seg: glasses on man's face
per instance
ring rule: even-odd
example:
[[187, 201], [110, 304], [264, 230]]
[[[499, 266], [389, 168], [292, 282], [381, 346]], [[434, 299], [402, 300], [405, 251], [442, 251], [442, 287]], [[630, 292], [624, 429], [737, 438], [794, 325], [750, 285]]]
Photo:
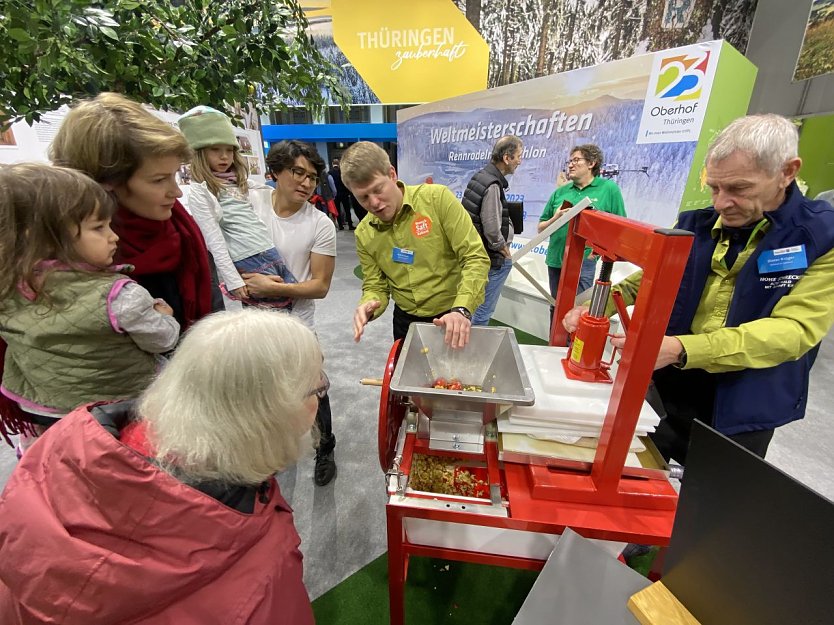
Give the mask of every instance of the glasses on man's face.
[[582, 157], [575, 157], [566, 161], [566, 166], [572, 165], [576, 165], [581, 162], [588, 160]]
[[311, 182], [313, 186], [317, 185], [319, 179], [317, 175], [308, 173], [306, 170], [292, 166], [289, 170], [293, 178], [297, 182], [302, 183], [306, 178]]
[[321, 385], [312, 391], [307, 395], [308, 397], [314, 395], [320, 400], [324, 398], [327, 394], [330, 387], [330, 383], [329, 379], [323, 370], [321, 373]]

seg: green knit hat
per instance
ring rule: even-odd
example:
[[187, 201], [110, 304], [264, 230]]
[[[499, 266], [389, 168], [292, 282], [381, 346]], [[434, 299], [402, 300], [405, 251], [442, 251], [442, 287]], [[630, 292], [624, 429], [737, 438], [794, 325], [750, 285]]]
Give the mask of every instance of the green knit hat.
[[193, 108], [178, 118], [178, 126], [186, 138], [191, 148], [195, 150], [214, 145], [229, 145], [237, 147], [238, 142], [229, 118], [222, 112], [207, 106], [201, 105]]

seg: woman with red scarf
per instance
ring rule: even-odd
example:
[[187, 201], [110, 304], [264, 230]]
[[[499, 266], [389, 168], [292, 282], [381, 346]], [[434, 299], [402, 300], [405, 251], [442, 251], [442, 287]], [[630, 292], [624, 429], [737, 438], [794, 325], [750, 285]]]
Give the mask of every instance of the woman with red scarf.
[[[120, 238], [115, 263], [135, 266], [130, 276], [153, 296], [168, 304], [183, 331], [208, 314], [224, 307], [207, 249], [199, 228], [177, 199], [183, 195], [176, 181], [176, 175], [182, 163], [190, 159], [191, 151], [185, 138], [172, 127], [138, 104], [118, 94], [102, 93], [94, 99], [81, 103], [66, 116], [50, 148], [50, 156], [55, 164], [82, 171], [113, 194], [119, 206], [110, 226]], [[32, 420], [14, 406], [0, 399], [0, 435], [8, 441], [8, 434], [31, 435], [25, 423]], [[0, 356], [6, 346], [0, 343]], [[4, 362], [0, 359], [0, 376]]]
[[136, 266], [131, 276], [155, 297], [162, 299], [173, 308], [175, 317], [184, 330], [207, 314], [223, 307], [210, 259], [202, 234], [194, 221], [179, 202], [182, 193], [176, 181], [176, 175], [182, 163], [190, 159], [191, 151], [185, 138], [170, 125], [155, 116], [139, 104], [115, 93], [103, 93], [71, 110], [63, 122], [50, 148], [50, 157], [55, 164], [73, 168], [84, 172], [114, 194], [120, 206], [111, 226], [120, 238], [117, 262]]

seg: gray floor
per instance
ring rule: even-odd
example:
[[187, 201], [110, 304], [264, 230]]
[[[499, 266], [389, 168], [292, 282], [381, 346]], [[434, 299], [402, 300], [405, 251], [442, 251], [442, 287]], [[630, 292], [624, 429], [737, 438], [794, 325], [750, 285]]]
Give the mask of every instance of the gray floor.
[[[338, 234], [338, 259], [330, 293], [317, 309], [317, 324], [332, 385], [331, 397], [337, 442], [336, 453], [339, 470], [337, 479], [325, 488], [316, 488], [312, 481], [312, 457], [304, 459], [297, 468], [282, 475], [280, 481], [283, 493], [293, 507], [305, 557], [305, 580], [312, 599], [317, 597], [385, 551], [384, 484], [377, 457], [378, 388], [358, 385], [362, 377], [380, 377], [391, 342], [390, 311], [367, 327], [362, 341], [357, 345], [352, 340], [352, 313], [360, 294], [360, 281], [352, 274], [357, 263], [352, 232], [341, 230]], [[767, 459], [781, 469], [829, 498], [834, 500], [834, 427], [830, 421], [834, 400], [834, 344], [830, 335], [823, 345], [813, 372], [808, 412], [805, 419], [777, 430]], [[0, 449], [0, 485], [4, 484], [15, 463], [13, 451], [3, 445]]]

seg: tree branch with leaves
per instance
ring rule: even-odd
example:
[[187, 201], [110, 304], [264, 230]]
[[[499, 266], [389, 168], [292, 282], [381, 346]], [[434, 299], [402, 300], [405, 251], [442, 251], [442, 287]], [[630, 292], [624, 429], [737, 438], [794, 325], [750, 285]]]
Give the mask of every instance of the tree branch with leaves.
[[185, 111], [199, 103], [229, 110], [234, 103], [251, 103], [258, 112], [287, 109], [288, 103], [301, 104], [318, 113], [332, 100], [346, 106], [348, 97], [342, 86], [341, 69], [328, 62], [319, 52], [306, 30], [308, 23], [297, 0], [194, 0], [164, 1], [110, 0], [102, 3], [85, 0], [0, 0], [0, 48], [5, 50], [0, 72], [0, 127], [22, 119], [31, 124], [44, 114], [80, 97], [91, 97], [103, 91], [117, 91], [162, 110]]

